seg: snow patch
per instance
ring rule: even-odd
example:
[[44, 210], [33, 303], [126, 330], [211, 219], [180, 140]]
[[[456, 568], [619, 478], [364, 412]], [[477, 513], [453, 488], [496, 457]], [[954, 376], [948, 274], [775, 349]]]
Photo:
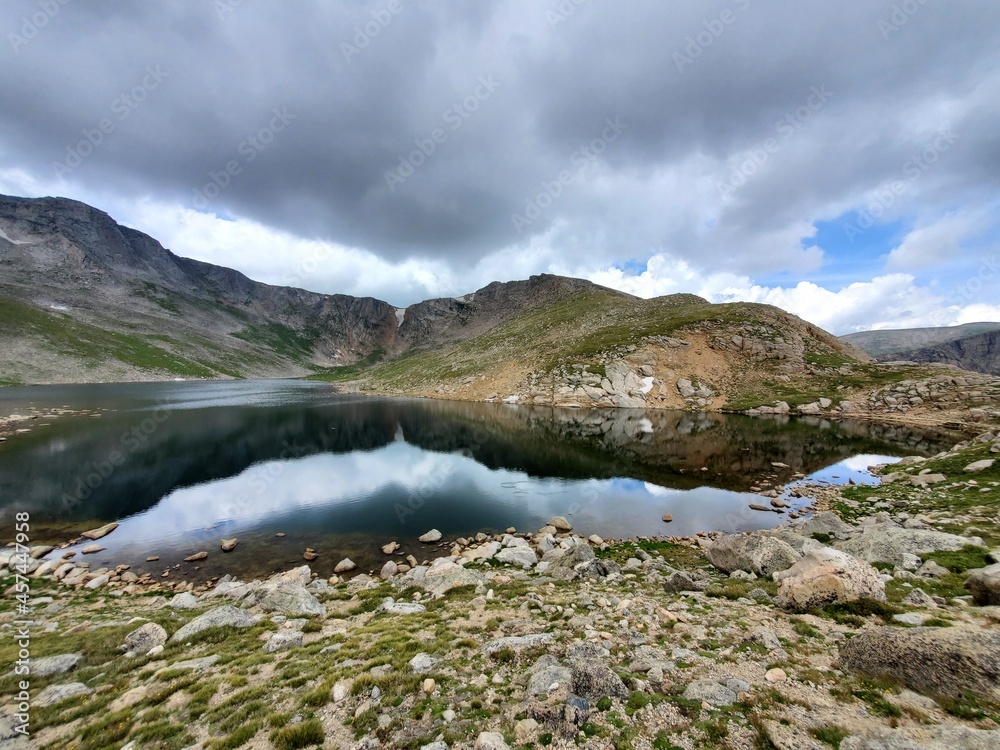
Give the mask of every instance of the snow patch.
[[397, 329], [401, 326], [404, 320], [406, 309], [394, 308], [396, 318], [397, 322]]
[[641, 393], [647, 394], [651, 391], [653, 387], [654, 377], [643, 377], [642, 380], [643, 385], [640, 389]]
[[1, 227], [0, 229], [0, 237], [10, 243], [16, 245], [21, 245], [32, 244], [28, 241], [20, 241], [11, 239]]
[[55, 311], [68, 311], [70, 308], [64, 305], [54, 304], [49, 304], [49, 308]]

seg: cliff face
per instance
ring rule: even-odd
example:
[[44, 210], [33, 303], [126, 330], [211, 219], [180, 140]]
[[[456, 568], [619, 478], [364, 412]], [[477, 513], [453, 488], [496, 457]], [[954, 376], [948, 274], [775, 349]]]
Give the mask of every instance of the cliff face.
[[1000, 323], [980, 322], [951, 327], [938, 328], [864, 332], [841, 337], [846, 341], [860, 347], [880, 361], [904, 360], [920, 363], [935, 363], [948, 364], [967, 370], [989, 374], [1000, 374]]

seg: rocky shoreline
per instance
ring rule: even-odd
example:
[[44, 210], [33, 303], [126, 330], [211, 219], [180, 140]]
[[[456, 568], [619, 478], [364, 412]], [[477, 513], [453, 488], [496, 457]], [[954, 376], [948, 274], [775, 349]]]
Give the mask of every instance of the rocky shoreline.
[[[17, 736], [16, 677], [8, 673], [0, 683], [0, 747], [91, 748], [464, 748], [544, 747], [639, 748], [992, 748], [1000, 739], [1000, 469], [991, 462], [1000, 449], [999, 436], [987, 432], [936, 457], [905, 459], [878, 487], [800, 487], [814, 496], [818, 511], [785, 527], [751, 533], [621, 542], [579, 538], [562, 518], [537, 532], [446, 541], [448, 554], [430, 561], [396, 561], [391, 543], [379, 574], [319, 575], [306, 565], [261, 581], [221, 580], [186, 590], [127, 580], [128, 571], [58, 580], [38, 565], [29, 579], [32, 587], [31, 742]], [[0, 656], [14, 665], [17, 650], [9, 637], [0, 646]], [[0, 632], [12, 631], [16, 614], [0, 613]]]

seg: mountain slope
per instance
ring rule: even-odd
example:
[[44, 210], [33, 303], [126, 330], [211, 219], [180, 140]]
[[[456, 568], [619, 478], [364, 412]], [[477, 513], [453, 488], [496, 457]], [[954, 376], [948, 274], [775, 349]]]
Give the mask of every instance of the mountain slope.
[[991, 374], [1000, 374], [1000, 322], [979, 322], [950, 327], [871, 331], [850, 334], [841, 338], [861, 348], [880, 361], [904, 360], [921, 363], [940, 363], [949, 364], [968, 370]]
[[259, 283], [234, 270], [174, 255], [149, 236], [119, 224], [100, 210], [69, 199], [0, 197], [0, 312], [5, 322], [0, 341], [5, 356], [0, 367], [0, 383], [69, 382], [184, 377], [240, 377], [299, 376], [327, 367], [398, 355], [414, 347], [433, 347], [470, 338], [519, 313], [583, 289], [598, 288], [586, 281], [544, 276], [521, 282], [495, 283], [461, 299], [426, 300], [403, 311], [377, 299], [323, 294]]

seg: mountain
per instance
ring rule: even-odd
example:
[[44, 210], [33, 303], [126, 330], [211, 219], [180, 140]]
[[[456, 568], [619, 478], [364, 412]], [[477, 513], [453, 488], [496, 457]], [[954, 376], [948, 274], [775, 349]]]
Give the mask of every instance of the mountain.
[[402, 310], [378, 299], [322, 294], [256, 282], [231, 269], [177, 256], [143, 233], [120, 225], [104, 212], [79, 202], [60, 198], [30, 199], [0, 196], [0, 315], [5, 322], [0, 338], [4, 358], [0, 368], [0, 382], [44, 383], [184, 377], [244, 377], [297, 376], [370, 358], [398, 355], [414, 346], [431, 346], [468, 339], [517, 314], [573, 292], [598, 288], [586, 281], [545, 276], [504, 284], [496, 283], [463, 298], [429, 300]]
[[259, 283], [234, 270], [177, 256], [143, 233], [120, 225], [99, 209], [68, 199], [0, 197], [0, 383], [90, 382], [179, 378], [310, 377], [337, 382], [342, 389], [414, 396], [562, 406], [612, 406], [843, 414], [897, 412], [923, 408], [938, 422], [1000, 394], [1000, 383], [976, 383], [979, 401], [962, 400], [972, 382], [945, 367], [877, 365], [861, 349], [775, 307], [750, 303], [716, 304], [686, 293], [644, 300], [582, 280], [549, 275], [490, 285], [461, 297], [426, 300], [403, 309], [377, 299], [323, 294]]
[[920, 363], [942, 363], [949, 364], [968, 370], [990, 374], [1000, 374], [1000, 322], [979, 322], [950, 327], [871, 331], [845, 335], [842, 339], [864, 350], [879, 361], [903, 360]]

